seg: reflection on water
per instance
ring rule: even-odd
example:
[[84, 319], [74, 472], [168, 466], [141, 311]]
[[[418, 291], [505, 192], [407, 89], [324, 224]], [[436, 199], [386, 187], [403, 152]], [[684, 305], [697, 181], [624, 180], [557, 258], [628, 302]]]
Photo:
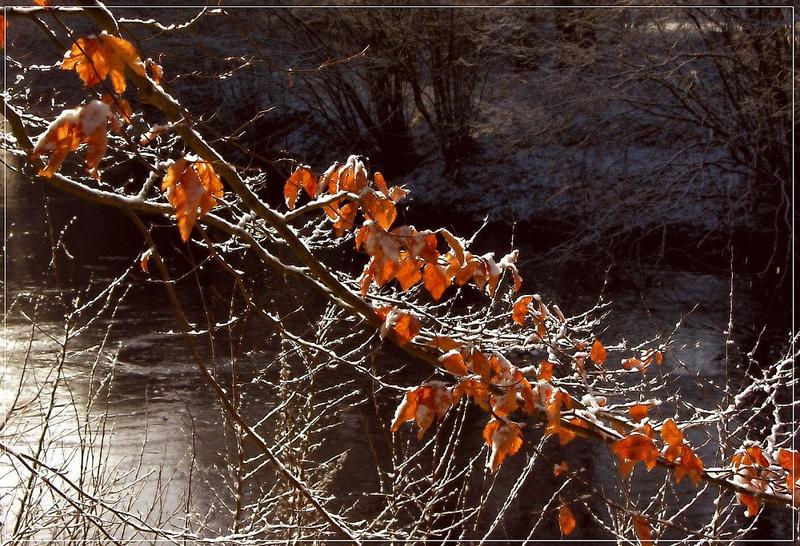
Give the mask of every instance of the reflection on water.
[[[230, 517], [219, 507], [231, 499], [222, 481], [225, 458], [231, 457], [230, 430], [197, 373], [177, 329], [161, 288], [134, 267], [142, 244], [126, 219], [117, 213], [92, 207], [11, 177], [7, 190], [8, 237], [8, 305], [12, 307], [4, 337], [7, 359], [0, 388], [5, 413], [12, 402], [25, 409], [14, 415], [2, 432], [4, 439], [34, 452], [42, 439], [41, 418], [47, 416], [48, 463], [72, 471], [89, 468], [96, 476], [117, 477], [136, 484], [123, 494], [131, 496], [129, 510], [154, 525], [181, 526], [183, 519], [167, 521], [170, 513], [184, 513], [188, 501], [194, 518], [208, 520], [209, 530], [225, 526]], [[603, 297], [614, 302], [604, 339], [636, 342], [671, 330], [683, 319], [673, 344], [689, 368], [710, 380], [724, 376], [725, 326], [728, 321], [730, 281], [727, 275], [690, 272], [640, 272], [649, 278], [648, 286], [641, 290], [620, 275], [612, 281]], [[377, 480], [375, 473], [363, 471], [373, 467], [371, 438], [384, 434], [385, 425], [362, 407], [352, 407], [335, 417], [341, 424], [331, 431], [330, 450], [351, 453], [332, 490], [343, 499]], [[236, 350], [225, 341], [211, 348], [206, 338], [198, 338], [203, 354], [214, 355], [210, 363], [222, 379], [233, 373], [232, 351], [248, 405], [256, 419], [276, 406], [275, 391], [248, 380], [262, 373], [274, 352], [262, 332], [254, 331]], [[599, 284], [555, 273], [550, 279], [540, 277], [538, 290], [572, 313], [590, 306]], [[102, 313], [102, 302], [77, 319], [75, 327], [98, 315], [90, 327], [65, 344], [64, 309], [71, 308], [75, 298], [84, 303], [128, 270], [127, 277]], [[19, 475], [6, 467], [0, 479], [3, 509], [10, 522], [20, 498]], [[735, 311], [749, 324], [769, 317], [757, 304], [747, 300], [747, 287], [737, 281], [734, 288], [742, 308]], [[580, 456], [587, 466], [595, 465], [601, 482], [608, 452], [583, 446]], [[704, 392], [689, 381], [682, 395], [686, 400], [713, 406], [713, 391]], [[88, 442], [96, 445], [98, 454], [81, 449], [82, 433], [99, 435]], [[57, 253], [55, 274], [51, 266], [51, 233], [62, 245]], [[508, 515], [509, 521], [524, 525], [524, 509]], [[332, 383], [343, 380], [347, 372], [338, 371], [329, 378]], [[198, 304], [190, 286], [184, 300]], [[35, 321], [35, 328], [21, 313]], [[23, 387], [17, 399], [17, 385]]]

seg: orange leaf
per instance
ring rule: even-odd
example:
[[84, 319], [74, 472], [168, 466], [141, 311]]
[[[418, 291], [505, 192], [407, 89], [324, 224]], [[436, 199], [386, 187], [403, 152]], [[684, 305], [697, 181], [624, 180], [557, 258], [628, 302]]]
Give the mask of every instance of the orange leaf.
[[637, 404], [628, 408], [628, 412], [631, 417], [635, 422], [639, 422], [648, 416], [650, 405], [646, 404]]
[[639, 539], [641, 546], [653, 546], [652, 532], [649, 524], [646, 518], [640, 515], [635, 515], [633, 518], [633, 523], [636, 534]]
[[108, 76], [108, 68], [105, 57], [105, 53], [102, 48], [100, 40], [96, 37], [78, 38], [73, 44], [69, 52], [66, 53], [61, 64], [61, 69], [66, 70], [75, 70], [81, 79], [86, 85], [90, 87], [98, 84]]
[[473, 276], [473, 280], [480, 291], [485, 287], [490, 297], [494, 297], [495, 292], [499, 282], [502, 270], [493, 259], [493, 253], [487, 253], [479, 258], [481, 263]]
[[745, 506], [746, 510], [745, 515], [752, 518], [756, 516], [759, 510], [760, 504], [757, 498], [753, 496], [741, 493], [737, 493], [736, 495], [741, 505]]
[[550, 381], [553, 376], [553, 363], [546, 361], [542, 361], [539, 365], [537, 372], [537, 379], [539, 380]]
[[445, 385], [439, 382], [430, 382], [429, 384], [418, 387], [406, 393], [404, 399], [397, 408], [391, 431], [396, 432], [402, 424], [408, 421], [415, 420], [419, 428], [417, 436], [420, 440], [425, 432], [433, 422], [435, 418], [442, 419], [453, 402], [453, 397]]
[[454, 390], [454, 401], [459, 400], [462, 395], [466, 395], [472, 399], [481, 408], [488, 411], [490, 408], [490, 394], [487, 385], [474, 379], [466, 378], [461, 380]]
[[491, 447], [492, 451], [487, 465], [493, 472], [497, 470], [507, 456], [515, 454], [522, 445], [522, 435], [519, 426], [511, 422], [501, 422], [493, 417], [487, 424], [483, 432], [483, 437], [487, 445]]
[[327, 190], [329, 194], [334, 194], [338, 192], [338, 183], [339, 177], [338, 162], [336, 162], [328, 168], [320, 177], [318, 190], [321, 192]]
[[768, 467], [769, 463], [764, 456], [760, 447], [756, 446], [749, 446], [739, 452], [732, 457], [732, 460], [735, 467], [742, 466], [742, 465], [747, 466], [758, 465], [764, 467]]
[[796, 488], [796, 476], [800, 475], [800, 452], [781, 448], [776, 454], [776, 461], [781, 467], [787, 471], [786, 483], [787, 487], [790, 492]]
[[445, 369], [457, 375], [464, 376], [469, 374], [462, 355], [458, 350], [455, 349], [439, 357], [439, 361]]
[[516, 390], [512, 387], [507, 390], [504, 394], [491, 397], [492, 410], [495, 415], [506, 416], [517, 410], [518, 406], [516, 395]]
[[333, 225], [334, 230], [337, 237], [341, 237], [345, 231], [350, 231], [354, 226], [355, 219], [358, 209], [357, 203], [347, 203], [339, 209], [337, 211], [338, 218]]
[[403, 423], [413, 420], [415, 420], [419, 402], [418, 400], [419, 396], [418, 390], [423, 387], [417, 388], [406, 393], [403, 400], [396, 410], [392, 426], [391, 427], [391, 432], [396, 432]]
[[131, 43], [124, 39], [103, 32], [99, 38], [105, 51], [105, 58], [108, 68], [108, 72], [113, 88], [118, 94], [122, 94], [126, 90], [125, 73], [125, 68], [128, 67], [136, 74], [141, 77], [145, 77], [145, 68], [139, 57], [137, 50]]
[[445, 336], [435, 336], [427, 345], [431, 346], [444, 352], [448, 352], [449, 351], [463, 346], [463, 343], [457, 341]]
[[455, 271], [454, 270], [456, 283], [461, 287], [475, 277], [477, 270], [482, 266], [482, 264], [479, 259], [474, 257], [467, 251], [465, 255], [466, 264]]
[[658, 452], [652, 440], [643, 434], [634, 433], [629, 436], [613, 443], [611, 449], [621, 460], [634, 462], [639, 461], [644, 461], [649, 472], [656, 464]]
[[622, 365], [624, 369], [629, 370], [635, 369], [641, 371], [643, 374], [647, 368], [647, 364], [642, 362], [640, 359], [633, 357], [622, 360]]
[[379, 286], [382, 286], [394, 278], [399, 268], [399, 263], [382, 253], [374, 255], [368, 266], [369, 272]]
[[559, 390], [555, 390], [546, 404], [546, 412], [548, 420], [545, 430], [545, 435], [550, 435], [555, 434], [558, 436], [560, 445], [564, 445], [574, 439], [576, 435], [573, 431], [561, 425], [561, 415], [560, 411], [562, 405], [568, 408], [572, 408], [572, 399], [566, 392]]
[[416, 233], [411, 237], [410, 241], [407, 241], [406, 247], [412, 257], [420, 257], [430, 263], [436, 263], [439, 255], [437, 249], [438, 244], [435, 234], [428, 230], [424, 230]]
[[105, 153], [107, 148], [107, 127], [100, 128], [86, 137], [85, 141], [87, 145], [85, 158], [88, 171], [94, 176], [99, 179], [97, 168]]
[[317, 183], [316, 179], [309, 169], [300, 166], [286, 181], [284, 187], [284, 197], [288, 207], [290, 210], [295, 208], [297, 198], [301, 188], [313, 199], [316, 195]]
[[398, 338], [398, 341], [402, 344], [408, 343], [419, 334], [420, 328], [420, 323], [418, 319], [412, 315], [404, 313], [401, 313], [394, 326], [394, 330]]
[[450, 279], [444, 269], [436, 263], [428, 263], [425, 267], [423, 274], [423, 282], [425, 287], [434, 299], [438, 301], [441, 297], [443, 293], [450, 283]]
[[48, 155], [49, 159], [47, 166], [38, 173], [43, 176], [52, 176], [59, 168], [69, 153], [76, 150], [81, 143], [87, 143], [86, 157], [87, 171], [94, 177], [99, 177], [97, 170], [99, 163], [106, 151], [108, 124], [112, 117], [110, 107], [99, 100], [93, 100], [89, 104], [73, 109], [64, 111], [49, 125], [47, 130], [40, 136], [32, 153], [33, 157]]
[[524, 402], [524, 409], [526, 413], [530, 415], [533, 414], [536, 409], [536, 396], [533, 391], [531, 384], [525, 378], [521, 372], [517, 370], [514, 375], [513, 379], [517, 382], [516, 387], [519, 390]]
[[112, 87], [117, 94], [122, 94], [126, 88], [125, 71], [126, 67], [141, 77], [145, 77], [145, 68], [134, 46], [126, 40], [109, 34], [104, 31], [98, 36], [93, 36], [86, 38], [80, 38], [74, 42], [70, 50], [65, 55], [60, 67], [65, 70], [74, 70], [87, 86], [94, 86], [110, 76]]
[[672, 419], [667, 419], [662, 425], [660, 431], [663, 441], [670, 446], [680, 446], [683, 442], [683, 435]]
[[702, 479], [702, 475], [704, 466], [701, 460], [694, 453], [691, 447], [684, 444], [681, 448], [680, 462], [676, 465], [674, 478], [677, 485], [679, 484], [684, 476], [688, 476], [695, 486], [699, 485]]
[[177, 161], [170, 166], [162, 182], [162, 191], [166, 191], [168, 201], [175, 210], [181, 237], [184, 242], [188, 240], [196, 220], [210, 211], [216, 203], [217, 199], [221, 199], [223, 195], [222, 185], [211, 164], [201, 161], [190, 161], [185, 158]]
[[446, 229], [438, 230], [447, 242], [453, 251], [455, 257], [459, 265], [461, 266], [465, 265], [465, 255], [463, 243]]
[[140, 257], [140, 267], [143, 272], [147, 274], [149, 267], [149, 260], [153, 252], [153, 248], [151, 247], [146, 250]]
[[373, 280], [373, 276], [369, 274], [369, 268], [366, 266], [359, 280], [360, 293], [362, 297], [366, 295], [368, 291], [369, 287]]
[[376, 222], [383, 228], [387, 230], [390, 228], [396, 218], [397, 214], [394, 203], [389, 198], [382, 198], [377, 194], [369, 190], [365, 190], [366, 193], [362, 196], [362, 207], [367, 218]]
[[400, 285], [402, 291], [406, 291], [422, 279], [422, 274], [420, 270], [422, 263], [419, 261], [410, 257], [407, 257], [400, 262], [400, 266], [396, 274], [396, 278]]
[[512, 318], [516, 323], [520, 325], [524, 325], [526, 316], [528, 311], [528, 306], [533, 300], [532, 296], [520, 296], [513, 304], [512, 314]]
[[[130, 124], [132, 122], [133, 110], [129, 102], [125, 99], [121, 97], [117, 97], [109, 93], [104, 93], [101, 97], [101, 101], [109, 106], [114, 113], [120, 118], [122, 122]], [[118, 132], [122, 129], [117, 119], [114, 130]], [[155, 126], [165, 128], [160, 132], [162, 132], [170, 127], [167, 125]], [[157, 135], [153, 135], [151, 139]]]
[[603, 345], [599, 340], [595, 340], [592, 346], [590, 353], [590, 357], [593, 362], [598, 365], [602, 365], [606, 359], [607, 353]]
[[563, 461], [562, 462], [558, 464], [554, 464], [554, 476], [557, 477], [563, 473], [568, 471], [569, 469], [569, 464]]
[[[345, 164], [338, 171], [337, 184], [339, 190], [351, 192], [358, 195], [368, 184], [366, 169], [362, 161], [356, 155], [351, 155]], [[332, 192], [337, 190], [331, 189]]]
[[49, 126], [45, 133], [40, 136], [31, 156], [49, 155], [49, 160], [45, 168], [39, 170], [38, 174], [49, 177], [54, 175], [68, 155], [73, 151], [77, 150], [81, 140], [77, 127], [81, 108], [63, 111]]
[[393, 186], [390, 190], [389, 197], [392, 201], [396, 203], [403, 199], [408, 193], [403, 187], [399, 186]]
[[576, 526], [576, 522], [573, 514], [569, 507], [565, 504], [562, 504], [559, 509], [558, 518], [559, 526], [563, 537], [564, 536], [570, 535], [574, 530]]
[[387, 184], [382, 174], [382, 173], [376, 171], [373, 176], [373, 181], [376, 188], [383, 193], [386, 198], [390, 197], [390, 192]]
[[490, 359], [486, 357], [486, 355], [477, 349], [473, 349], [469, 357], [469, 363], [473, 372], [479, 374], [483, 380], [488, 382], [492, 377], [494, 368]]

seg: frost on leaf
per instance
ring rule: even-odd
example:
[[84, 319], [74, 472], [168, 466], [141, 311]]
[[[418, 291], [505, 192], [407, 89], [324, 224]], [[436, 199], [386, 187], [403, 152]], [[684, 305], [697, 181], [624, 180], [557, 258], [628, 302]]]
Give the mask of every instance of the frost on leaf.
[[659, 351], [652, 350], [642, 351], [640, 358], [634, 357], [622, 359], [621, 363], [624, 369], [629, 370], [637, 370], [645, 374], [650, 365], [654, 362], [660, 366], [663, 362], [663, 354]]
[[454, 349], [446, 353], [439, 357], [439, 361], [445, 369], [454, 374], [464, 376], [468, 374], [468, 371], [463, 358], [459, 350]]
[[[768, 470], [769, 462], [763, 454], [761, 448], [756, 445], [751, 445], [743, 448], [732, 457], [732, 465], [735, 470], [733, 482], [742, 487], [757, 493], [762, 493], [766, 491], [769, 485], [770, 471]], [[747, 508], [746, 517], [755, 517], [758, 513], [760, 504], [756, 496], [738, 492], [736, 496], [740, 503]]]
[[620, 362], [625, 370], [636, 370], [646, 373], [647, 365], [641, 360], [635, 357], [624, 359]]
[[170, 165], [162, 182], [162, 191], [166, 191], [168, 200], [176, 212], [178, 227], [183, 241], [187, 242], [197, 219], [208, 213], [223, 195], [222, 185], [211, 164], [201, 161], [190, 161], [184, 158]]
[[139, 263], [141, 268], [142, 272], [147, 273], [149, 269], [149, 259], [153, 254], [154, 248], [150, 247], [145, 251], [141, 254]]
[[431, 382], [407, 392], [403, 400], [396, 410], [391, 431], [396, 432], [403, 423], [414, 420], [419, 428], [417, 436], [420, 440], [435, 418], [442, 419], [452, 404], [454, 398], [447, 386], [440, 382]]
[[145, 67], [141, 60], [135, 47], [128, 41], [118, 37], [110, 35], [104, 31], [98, 36], [91, 36], [84, 38], [78, 38], [73, 44], [70, 51], [66, 52], [61, 65], [62, 70], [74, 70], [85, 84], [90, 87], [99, 84], [109, 76], [112, 87], [117, 94], [122, 94], [126, 88], [125, 71], [126, 67], [141, 77], [145, 77]]
[[428, 230], [418, 231], [412, 226], [401, 226], [392, 230], [392, 234], [396, 236], [402, 241], [402, 245], [407, 249], [410, 256], [414, 258], [420, 258], [428, 262], [436, 262], [439, 256], [437, 250], [437, 240], [435, 234]]
[[163, 67], [151, 59], [147, 59], [145, 62], [146, 71], [150, 77], [155, 83], [160, 84], [163, 78]]
[[559, 525], [562, 535], [565, 536], [570, 535], [574, 530], [576, 526], [576, 522], [573, 514], [568, 505], [562, 504], [559, 509], [558, 517]]
[[466, 257], [464, 249], [464, 242], [445, 229], [441, 229], [440, 232], [442, 236], [447, 242], [453, 251], [453, 255], [459, 265], [463, 267], [466, 263]]
[[504, 460], [509, 455], [513, 455], [519, 450], [522, 445], [522, 435], [519, 426], [514, 423], [507, 421], [501, 421], [494, 418], [487, 423], [483, 433], [483, 437], [487, 445], [491, 447], [491, 454], [487, 465], [493, 472], [497, 470]]
[[87, 105], [64, 111], [49, 125], [47, 129], [39, 138], [32, 153], [32, 157], [49, 156], [48, 163], [38, 174], [44, 176], [53, 176], [70, 153], [76, 150], [81, 143], [86, 143], [86, 159], [87, 171], [95, 178], [99, 177], [97, 168], [107, 148], [107, 138], [108, 124], [112, 117], [110, 107], [99, 100], [94, 100]]
[[396, 309], [390, 306], [375, 309], [376, 314], [384, 321], [380, 331], [382, 339], [388, 332], [393, 331], [397, 340], [401, 344], [405, 344], [409, 342], [419, 334], [421, 326], [419, 320], [414, 316], [405, 312], [396, 310]]

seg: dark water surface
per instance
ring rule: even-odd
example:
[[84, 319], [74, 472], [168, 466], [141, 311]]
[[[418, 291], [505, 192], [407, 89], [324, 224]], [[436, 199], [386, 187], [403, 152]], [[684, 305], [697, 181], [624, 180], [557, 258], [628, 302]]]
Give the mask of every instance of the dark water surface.
[[[85, 408], [90, 392], [101, 392], [96, 408], [109, 412], [107, 466], [125, 468], [141, 467], [140, 476], [161, 465], [164, 473], [143, 477], [141, 497], [132, 506], [148, 518], [149, 498], [158, 497], [162, 513], [181, 508], [193, 452], [202, 475], [195, 475], [193, 499], [197, 511], [210, 511], [212, 525], [224, 526], [226, 518], [212, 514], [221, 502], [213, 490], [220, 485], [219, 468], [229, 451], [220, 412], [195, 369], [163, 292], [152, 276], [133, 268], [118, 292], [130, 284], [111, 329], [105, 316], [74, 341], [64, 362], [60, 380], [69, 387], [60, 391], [50, 423], [54, 431], [64, 422], [64, 433], [53, 443], [69, 447], [78, 441], [68, 429], [75, 407]], [[35, 398], [38, 388], [53, 381], [52, 365], [60, 352], [56, 340], [63, 336], [63, 307], [58, 304], [58, 293], [70, 300], [89, 285], [94, 293], [130, 268], [144, 248], [139, 234], [124, 214], [90, 205], [36, 184], [19, 180], [9, 171], [6, 190], [7, 240], [7, 305], [13, 305], [5, 331], [7, 358], [0, 391], [4, 402], [11, 400], [22, 377], [23, 399]], [[603, 297], [613, 302], [604, 341], [628, 340], [633, 344], [669, 330], [688, 313], [674, 343], [685, 363], [711, 382], [724, 380], [725, 333], [729, 315], [730, 274], [726, 272], [617, 266], [612, 272]], [[374, 418], [373, 408], [352, 407], [336, 417], [342, 424], [332, 431], [331, 451], [349, 449], [351, 454], [334, 483], [333, 493], [347, 503], [349, 492], [365, 489], [364, 482], [376, 483], [370, 439], [385, 435], [385, 424]], [[604, 282], [605, 269], [592, 266], [555, 266], [545, 271], [523, 269], [527, 292], [537, 292], [558, 303], [568, 315], [580, 312], [595, 303]], [[749, 279], [734, 277], [736, 339], [746, 351], [764, 324], [786, 319], [788, 311], [776, 310], [752, 295]], [[270, 346], [263, 332], [254, 331], [236, 354], [243, 378], [257, 377]], [[3, 430], [6, 437], [17, 432], [16, 441], [34, 442], [41, 417], [40, 405], [33, 404], [24, 419], [14, 420], [14, 430]], [[252, 384], [246, 392], [253, 418], [276, 406], [273, 391]], [[222, 344], [212, 349], [202, 336], [198, 338], [203, 354], [215, 354], [211, 362], [225, 377], [231, 369], [230, 348]], [[291, 290], [278, 279], [273, 287], [276, 298], [285, 298], [290, 309], [311, 296], [301, 290]], [[607, 453], [584, 446], [580, 457], [602, 475]], [[193, 282], [178, 285], [192, 316], [202, 316]], [[716, 402], [689, 380], [684, 395], [707, 407]], [[527, 515], [522, 507], [510, 513], [506, 532], [513, 536], [513, 524], [525, 529]], [[56, 252], [57, 274], [52, 273], [50, 239], [60, 237], [65, 224], [70, 224], [63, 236], [63, 247]], [[230, 293], [231, 279], [208, 276], [210, 301], [215, 278], [221, 288], [221, 298]], [[37, 325], [31, 338], [31, 326], [19, 313], [35, 314]], [[516, 235], [523, 260], [528, 252], [524, 236]], [[113, 371], [112, 391], [100, 386], [105, 376]], [[346, 371], [332, 372], [331, 382], [345, 379]], [[2, 487], [9, 487], [15, 478], [4, 472]], [[4, 512], [13, 511], [9, 495], [4, 495]], [[581, 521], [587, 536], [591, 536], [591, 521]], [[31, 299], [41, 296], [42, 304], [34, 311]], [[103, 344], [108, 350], [98, 359], [97, 347]], [[552, 482], [550, 475], [531, 479]], [[30, 359], [24, 359], [31, 339]]]

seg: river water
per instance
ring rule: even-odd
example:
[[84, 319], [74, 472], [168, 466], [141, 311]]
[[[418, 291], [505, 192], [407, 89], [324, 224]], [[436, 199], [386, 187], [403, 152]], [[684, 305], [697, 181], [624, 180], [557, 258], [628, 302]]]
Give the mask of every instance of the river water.
[[[21, 384], [19, 403], [29, 403], [26, 409], [14, 415], [3, 430], [3, 440], [34, 451], [42, 429], [42, 416], [48, 417], [48, 462], [69, 470], [87, 464], [75, 452], [82, 438], [75, 426], [86, 415], [106, 414], [103, 472], [138, 476], [139, 498], [130, 497], [130, 510], [154, 525], [179, 526], [182, 518], [169, 520], [165, 515], [185, 509], [187, 485], [192, 487], [191, 517], [208, 521], [208, 534], [226, 526], [228, 519], [219, 506], [231, 501], [221, 482], [225, 460], [232, 460], [230, 432], [186, 351], [161, 286], [132, 265], [143, 248], [139, 234], [124, 215], [84, 203], [26, 180], [20, 180], [9, 170], [5, 186], [7, 233], [6, 256], [6, 306], [9, 311], [4, 332], [5, 362], [0, 390], [5, 412]], [[613, 270], [603, 298], [613, 302], [604, 340], [642, 340], [669, 330], [684, 316], [674, 344], [683, 360], [706, 379], [719, 380], [724, 377], [725, 331], [729, 316], [730, 273], [683, 269], [654, 269], [617, 267]], [[385, 434], [384, 426], [366, 408], [356, 405], [337, 415], [339, 425], [331, 431], [330, 447], [348, 448], [351, 454], [333, 482], [331, 492], [346, 503], [350, 492], [373, 489], [377, 479], [374, 472], [365, 471], [371, 464], [371, 439]], [[577, 272], [573, 265], [543, 273], [523, 270], [523, 276], [537, 284], [531, 289], [558, 303], [568, 315], [591, 306], [601, 291], [605, 269]], [[113, 305], [61, 352], [64, 310], [76, 297], [85, 302], [125, 271], [129, 271], [111, 301], [118, 305], [111, 321]], [[762, 326], [789, 315], [760, 302], [751, 294], [749, 279], [734, 277], [733, 289], [735, 296], [734, 323], [742, 348], [747, 350]], [[242, 377], [256, 376], [269, 343], [260, 343], [252, 339], [244, 341], [236, 359]], [[1, 505], [9, 523], [20, 500], [19, 477], [3, 462]], [[255, 383], [246, 391], [250, 405], [265, 413], [277, 405], [275, 390]], [[230, 373], [232, 365], [225, 346], [212, 347], [200, 339], [202, 353], [220, 355], [213, 360], [222, 376]], [[688, 385], [684, 395], [707, 405], [715, 403], [701, 389]], [[301, 303], [304, 295], [279, 288], [274, 296]], [[524, 530], [524, 509], [508, 516]], [[178, 285], [188, 302], [197, 287]], [[60, 384], [50, 411], [49, 396], [55, 380]], [[592, 536], [592, 522], [580, 521], [585, 536]], [[585, 464], [590, 465], [599, 452], [583, 452]], [[51, 238], [62, 241], [53, 257]], [[520, 251], [526, 257], [526, 241], [520, 240]], [[514, 524], [503, 531], [514, 537]], [[548, 475], [533, 480], [553, 481]], [[79, 294], [89, 285], [91, 294]], [[77, 320], [85, 321], [95, 310]]]

